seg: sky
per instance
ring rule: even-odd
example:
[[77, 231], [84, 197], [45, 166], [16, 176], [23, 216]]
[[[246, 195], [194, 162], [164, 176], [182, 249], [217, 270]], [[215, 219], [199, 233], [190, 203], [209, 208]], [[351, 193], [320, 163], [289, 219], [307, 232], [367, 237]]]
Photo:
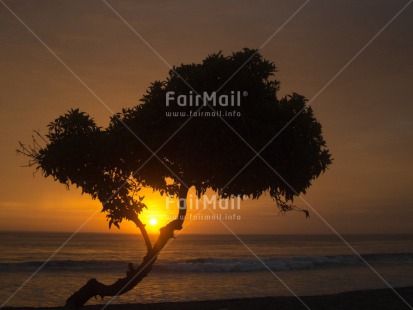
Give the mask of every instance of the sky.
[[[404, 8], [408, 1], [390, 0], [339, 1], [335, 0], [315, 1], [170, 1], [166, 2], [114, 1], [73, 1], [5, 1], [0, 4], [0, 146], [1, 169], [0, 180], [0, 230], [59, 231], [109, 232], [100, 204], [81, 194], [79, 189], [66, 190], [64, 186], [22, 167], [28, 160], [15, 154], [19, 141], [30, 143], [33, 129], [46, 134], [46, 125], [71, 108], [79, 108], [93, 116], [100, 126], [107, 126], [111, 114], [137, 104], [151, 82], [166, 78], [170, 65], [199, 62], [209, 54], [220, 51], [226, 55], [244, 48], [261, 48], [261, 55], [277, 64], [276, 78], [281, 82], [280, 96], [296, 91], [308, 98], [323, 129], [323, 133], [334, 160], [328, 171], [315, 181], [306, 195], [296, 199], [296, 205], [310, 210], [311, 217], [307, 219], [299, 212], [280, 215], [273, 201], [266, 196], [254, 201], [246, 199], [237, 210], [215, 210], [226, 220], [200, 219], [194, 215], [209, 214], [207, 210], [190, 210], [183, 233], [294, 234], [320, 234], [337, 232], [343, 234], [413, 233], [413, 198], [411, 194], [413, 169], [413, 63], [413, 5]], [[165, 210], [165, 198], [145, 189], [145, 201], [150, 207], [143, 219], [158, 218], [158, 224], [148, 229], [154, 234], [173, 208]], [[120, 232], [134, 233], [137, 228], [125, 223]], [[121, 233], [112, 227], [111, 233]], [[134, 32], [123, 21], [127, 22]]]

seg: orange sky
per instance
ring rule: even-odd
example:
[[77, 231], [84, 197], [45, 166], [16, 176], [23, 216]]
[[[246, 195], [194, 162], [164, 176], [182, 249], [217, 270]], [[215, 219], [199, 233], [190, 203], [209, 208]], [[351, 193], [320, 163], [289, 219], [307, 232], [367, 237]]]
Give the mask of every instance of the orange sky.
[[[412, 86], [413, 68], [411, 58], [413, 51], [413, 7], [409, 7], [332, 83], [312, 102], [315, 113], [323, 126], [326, 140], [335, 160], [329, 171], [317, 180], [304, 198], [340, 233], [413, 233], [413, 199], [411, 195], [413, 168], [413, 90]], [[78, 82], [20, 23], [10, 12], [0, 5], [0, 83], [1, 168], [0, 183], [0, 230], [74, 231], [101, 206], [75, 189], [68, 191], [61, 185], [37, 175], [33, 179], [32, 170], [20, 168], [25, 162], [24, 158], [15, 154], [18, 140], [29, 142], [33, 128], [45, 132], [47, 123], [70, 108], [78, 107], [92, 115], [100, 125], [105, 126], [111, 113]], [[101, 2], [6, 1], [13, 11], [114, 111], [136, 104], [151, 81], [166, 78], [168, 67]], [[132, 1], [113, 2], [114, 7], [167, 62], [173, 65], [201, 61], [207, 54], [221, 50], [226, 54], [244, 47], [256, 48], [266, 41], [304, 1], [245, 2], [209, 2], [139, 3]], [[328, 0], [310, 2], [263, 48], [262, 54], [276, 63], [279, 69], [277, 77], [281, 82], [281, 94], [297, 92], [311, 98], [393, 17], [406, 1], [372, 1], [353, 2]], [[280, 216], [272, 201], [264, 197], [257, 201], [245, 200], [237, 213], [242, 219], [224, 221], [236, 233], [331, 233], [329, 229], [313, 212], [309, 220], [299, 213]], [[184, 233], [230, 233], [219, 221], [206, 220], [187, 221]], [[108, 231], [104, 215], [99, 213], [86, 224], [82, 231]], [[147, 190], [145, 202], [154, 207], [151, 217], [164, 215], [163, 200]], [[126, 224], [121, 231], [134, 232], [134, 227]], [[298, 206], [306, 206], [298, 199]]]

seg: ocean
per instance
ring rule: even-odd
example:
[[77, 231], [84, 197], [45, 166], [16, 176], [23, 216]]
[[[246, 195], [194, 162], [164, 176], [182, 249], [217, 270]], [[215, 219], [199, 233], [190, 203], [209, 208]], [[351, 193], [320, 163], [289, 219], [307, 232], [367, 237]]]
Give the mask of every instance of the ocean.
[[[161, 254], [152, 272], [133, 290], [114, 299], [112, 303], [144, 303], [273, 296], [290, 296], [293, 292], [298, 295], [327, 294], [346, 291], [387, 287], [383, 279], [394, 287], [413, 285], [413, 235], [349, 235], [344, 237], [380, 276], [377, 275], [335, 235], [239, 235], [240, 240], [231, 235], [181, 235], [172, 240]], [[146, 251], [142, 238], [136, 235], [79, 233], [69, 242], [8, 302], [7, 306], [61, 306], [69, 296], [92, 278], [108, 284], [123, 276], [129, 262], [139, 263]], [[0, 232], [0, 304], [4, 303], [53, 253], [71, 234], [65, 233]], [[103, 303], [92, 299], [89, 304]], [[103, 302], [111, 300], [107, 297]]]

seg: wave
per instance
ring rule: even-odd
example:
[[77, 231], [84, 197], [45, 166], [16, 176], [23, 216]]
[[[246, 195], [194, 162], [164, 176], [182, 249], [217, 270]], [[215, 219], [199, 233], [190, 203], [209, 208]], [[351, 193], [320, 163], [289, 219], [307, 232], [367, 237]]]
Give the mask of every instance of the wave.
[[[203, 258], [189, 259], [184, 261], [166, 262], [161, 262], [156, 265], [158, 269], [166, 271], [195, 272], [245, 272], [264, 271], [270, 269], [274, 271], [303, 270], [310, 269], [335, 267], [356, 265], [360, 265], [364, 263], [357, 255], [338, 255], [336, 256], [316, 256], [300, 257], [278, 258], [265, 258], [260, 261], [254, 258], [248, 259], [229, 259]], [[403, 263], [413, 263], [413, 253], [389, 253], [381, 254], [368, 254], [362, 255], [363, 259], [370, 263], [402, 264]]]
[[0, 263], [0, 271], [33, 271], [41, 267], [43, 270], [47, 270], [51, 271], [56, 270], [100, 270], [125, 269], [128, 263], [124, 261], [106, 260], [54, 260], [47, 262], [43, 267], [44, 261], [31, 261], [12, 263]]
[[[322, 268], [331, 268], [345, 266], [361, 265], [363, 262], [361, 258], [355, 255], [337, 255], [333, 256], [315, 256], [301, 257], [279, 258], [263, 258], [261, 263], [258, 259], [210, 258], [198, 258], [183, 260], [165, 260], [159, 259], [154, 268], [154, 272], [252, 272], [264, 271], [268, 268], [274, 271], [303, 270]], [[90, 270], [106, 272], [109, 271], [125, 271], [128, 263], [124, 261], [106, 260], [55, 260], [47, 263], [43, 269], [46, 271], [85, 271]], [[413, 253], [377, 253], [373, 254], [363, 254], [361, 257], [369, 263], [388, 264], [409, 264], [413, 263]], [[0, 263], [0, 272], [11, 271], [34, 271], [43, 265], [44, 261], [26, 261], [28, 262], [8, 263]]]

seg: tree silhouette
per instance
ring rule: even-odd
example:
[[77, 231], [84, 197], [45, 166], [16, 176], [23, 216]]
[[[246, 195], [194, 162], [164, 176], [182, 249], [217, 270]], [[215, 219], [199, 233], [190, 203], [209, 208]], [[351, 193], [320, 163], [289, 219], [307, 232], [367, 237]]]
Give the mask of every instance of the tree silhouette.
[[[150, 271], [160, 252], [176, 230], [181, 230], [186, 215], [186, 198], [189, 188], [194, 187], [198, 195], [204, 194], [209, 187], [222, 198], [234, 196], [249, 197], [257, 199], [266, 192], [274, 199], [281, 212], [301, 210], [292, 204], [294, 196], [305, 193], [311, 184], [332, 162], [321, 131], [321, 127], [304, 97], [295, 93], [278, 99], [279, 82], [272, 77], [276, 72], [275, 65], [261, 56], [256, 50], [245, 49], [226, 57], [220, 53], [209, 55], [199, 64], [183, 64], [172, 69], [165, 80], [152, 83], [138, 106], [126, 109], [112, 117], [108, 128], [99, 128], [90, 116], [78, 110], [71, 110], [48, 125], [48, 133], [44, 139], [36, 131], [31, 146], [21, 145], [20, 152], [30, 157], [29, 165], [67, 186], [74, 185], [101, 202], [110, 224], [118, 227], [123, 220], [133, 221], [140, 230], [146, 243], [147, 253], [138, 267], [130, 263], [125, 277], [110, 285], [105, 285], [92, 278], [66, 301], [67, 306], [75, 308], [84, 305], [91, 297], [120, 295], [134, 288]], [[139, 194], [141, 187], [149, 187], [161, 193], [181, 198], [177, 217], [160, 230], [160, 234], [156, 242], [152, 244], [139, 215], [146, 206]], [[206, 101], [184, 105], [176, 100], [166, 102], [169, 94], [191, 96], [205, 93], [210, 94], [218, 90], [217, 95], [233, 96], [237, 92], [243, 92], [238, 105], [234, 106], [222, 104], [218, 106]], [[236, 111], [236, 117], [188, 117], [196, 112], [212, 113], [217, 111], [225, 116]], [[179, 112], [181, 116], [173, 116], [173, 112]], [[40, 139], [44, 140], [41, 147]]]

